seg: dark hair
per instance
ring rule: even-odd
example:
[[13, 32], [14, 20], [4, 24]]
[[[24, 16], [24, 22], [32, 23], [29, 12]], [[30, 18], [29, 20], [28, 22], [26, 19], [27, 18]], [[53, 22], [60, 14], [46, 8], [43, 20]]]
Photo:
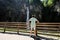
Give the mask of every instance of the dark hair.
[[35, 15], [32, 15], [32, 17], [35, 17]]

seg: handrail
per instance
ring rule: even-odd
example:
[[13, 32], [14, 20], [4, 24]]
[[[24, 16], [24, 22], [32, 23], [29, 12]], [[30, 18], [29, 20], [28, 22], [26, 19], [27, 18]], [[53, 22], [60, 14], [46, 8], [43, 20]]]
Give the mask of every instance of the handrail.
[[[26, 22], [0, 22], [0, 27], [3, 26], [4, 28], [4, 33], [6, 31], [6, 27], [9, 27], [7, 26], [11, 27], [14, 26], [12, 27], [17, 27], [17, 32], [19, 35], [19, 28], [24, 26], [25, 27], [26, 26]], [[51, 27], [51, 26], [55, 27], [59, 27], [60, 30], [60, 23], [37, 23], [37, 27], [40, 26], [38, 27], [44, 26], [49, 27], [47, 26]], [[37, 35], [37, 28], [35, 31], [35, 35]], [[53, 28], [56, 29], [58, 28]], [[40, 27], [40, 29], [41, 29], [41, 28]]]

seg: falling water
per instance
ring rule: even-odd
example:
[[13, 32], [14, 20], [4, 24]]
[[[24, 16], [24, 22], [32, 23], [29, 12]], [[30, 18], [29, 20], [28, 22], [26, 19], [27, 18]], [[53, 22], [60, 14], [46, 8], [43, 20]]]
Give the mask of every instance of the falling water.
[[29, 20], [28, 22], [29, 18], [29, 7], [27, 7], [27, 20], [26, 18], [27, 24], [27, 29], [29, 29]]

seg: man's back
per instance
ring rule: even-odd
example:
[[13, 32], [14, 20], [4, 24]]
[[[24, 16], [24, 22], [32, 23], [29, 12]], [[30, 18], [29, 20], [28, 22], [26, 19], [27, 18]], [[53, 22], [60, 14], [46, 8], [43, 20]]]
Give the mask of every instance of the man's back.
[[37, 19], [33, 17], [32, 18], [31, 17], [29, 21], [31, 21], [31, 26], [34, 27], [36, 26], [36, 23]]

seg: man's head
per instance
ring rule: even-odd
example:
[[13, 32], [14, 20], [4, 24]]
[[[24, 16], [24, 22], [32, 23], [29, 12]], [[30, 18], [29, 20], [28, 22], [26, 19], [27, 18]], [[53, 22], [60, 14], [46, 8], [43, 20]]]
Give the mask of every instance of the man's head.
[[32, 17], [35, 17], [35, 15], [32, 15]]

